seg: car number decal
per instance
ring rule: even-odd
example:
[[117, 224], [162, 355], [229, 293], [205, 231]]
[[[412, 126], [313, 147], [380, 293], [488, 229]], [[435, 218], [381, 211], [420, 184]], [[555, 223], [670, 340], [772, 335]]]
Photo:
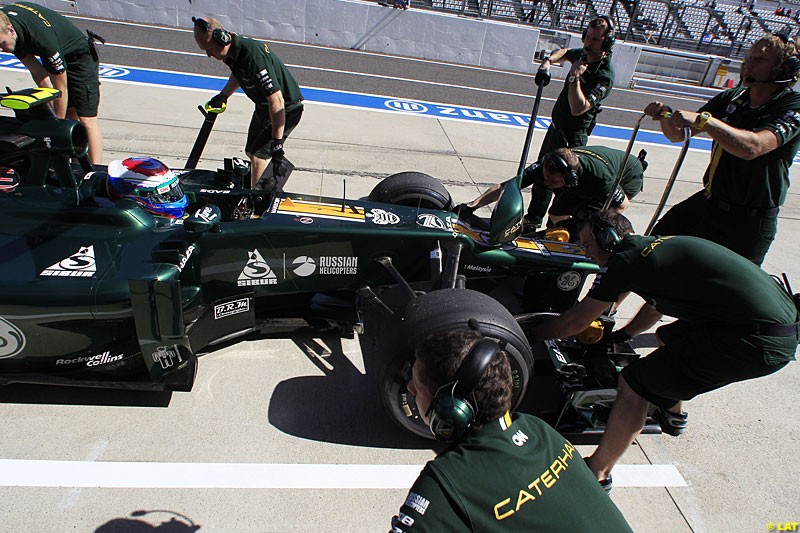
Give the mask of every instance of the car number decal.
[[338, 220], [346, 220], [356, 222], [366, 222], [366, 216], [364, 208], [347, 204], [343, 208], [343, 204], [329, 204], [325, 203], [301, 201], [293, 200], [287, 197], [280, 200], [275, 210], [276, 214], [286, 214], [296, 216], [305, 216]]

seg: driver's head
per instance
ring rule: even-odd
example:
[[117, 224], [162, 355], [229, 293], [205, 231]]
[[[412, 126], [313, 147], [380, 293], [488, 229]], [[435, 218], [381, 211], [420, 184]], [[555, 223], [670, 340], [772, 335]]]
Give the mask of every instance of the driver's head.
[[0, 50], [7, 53], [13, 53], [16, 45], [17, 38], [17, 34], [6, 13], [0, 10]]
[[110, 199], [117, 200], [123, 198], [128, 198], [138, 203], [146, 210], [154, 215], [171, 218], [182, 218], [188, 204], [188, 200], [181, 188], [178, 177], [165, 165], [160, 161], [154, 158], [144, 157], [133, 157], [122, 160], [116, 160], [111, 162], [108, 167], [107, 189]]
[[208, 57], [214, 58], [218, 60], [223, 60], [226, 56], [230, 45], [230, 41], [226, 44], [222, 43], [226, 39], [220, 39], [220, 37], [225, 35], [230, 36], [219, 21], [212, 17], [207, 17], [201, 18], [197, 17], [193, 17], [194, 31], [194, 36], [197, 46], [206, 53]]
[[[408, 384], [408, 389], [415, 397], [415, 402], [424, 422], [429, 423], [431, 405], [436, 399], [436, 394], [451, 394], [452, 388], [442, 386], [452, 383], [463, 362], [477, 342], [482, 338], [479, 333], [468, 329], [444, 331], [432, 334], [417, 346], [415, 363], [412, 368], [412, 377]], [[484, 372], [468, 401], [477, 408], [477, 414], [471, 428], [478, 429], [487, 423], [497, 419], [511, 408], [512, 391], [513, 385], [511, 368], [506, 352], [501, 350], [493, 358]]]
[[543, 156], [542, 162], [544, 181], [545, 187], [549, 189], [560, 189], [565, 187], [570, 188], [578, 185], [578, 178], [579, 160], [577, 155], [573, 151], [568, 148], [559, 148]]

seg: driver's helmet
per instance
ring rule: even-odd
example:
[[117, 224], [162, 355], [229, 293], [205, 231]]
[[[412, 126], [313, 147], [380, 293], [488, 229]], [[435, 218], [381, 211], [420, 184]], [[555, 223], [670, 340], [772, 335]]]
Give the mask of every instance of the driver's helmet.
[[181, 187], [176, 174], [160, 161], [154, 158], [144, 157], [132, 157], [122, 160], [112, 161], [108, 166], [108, 175], [107, 188], [110, 198], [117, 200], [123, 198], [128, 198], [142, 205], [144, 209], [153, 214], [159, 216], [173, 218], [182, 218], [189, 202]]

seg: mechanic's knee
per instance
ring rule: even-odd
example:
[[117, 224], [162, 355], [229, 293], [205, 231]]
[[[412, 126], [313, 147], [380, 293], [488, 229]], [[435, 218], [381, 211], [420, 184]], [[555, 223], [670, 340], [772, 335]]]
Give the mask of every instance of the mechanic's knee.
[[643, 397], [638, 394], [627, 382], [622, 374], [620, 374], [618, 379], [617, 394], [617, 401], [621, 400], [624, 401], [646, 401]]

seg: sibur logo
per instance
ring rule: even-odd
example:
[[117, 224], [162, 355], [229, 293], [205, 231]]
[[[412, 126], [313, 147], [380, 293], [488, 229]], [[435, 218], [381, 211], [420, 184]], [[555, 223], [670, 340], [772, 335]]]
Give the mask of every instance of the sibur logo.
[[248, 254], [248, 261], [239, 276], [237, 284], [239, 286], [268, 285], [277, 284], [277, 277], [256, 248]]

